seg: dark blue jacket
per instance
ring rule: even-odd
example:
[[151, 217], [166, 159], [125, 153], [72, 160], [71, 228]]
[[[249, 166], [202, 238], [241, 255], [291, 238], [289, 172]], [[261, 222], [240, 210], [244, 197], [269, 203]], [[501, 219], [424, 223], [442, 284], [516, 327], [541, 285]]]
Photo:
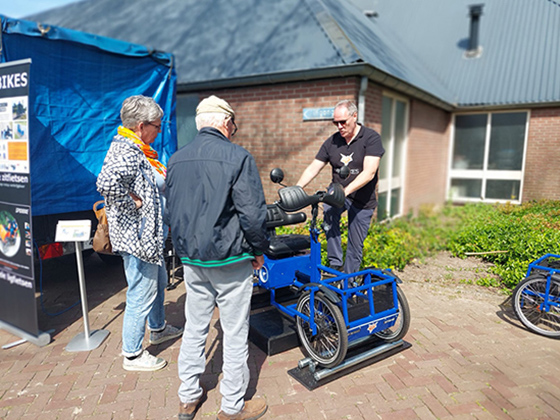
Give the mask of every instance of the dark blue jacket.
[[165, 222], [170, 225], [175, 250], [183, 263], [207, 267], [220, 266], [246, 259], [253, 259], [255, 255], [261, 255], [268, 247], [269, 242], [266, 232], [266, 205], [260, 177], [254, 160], [250, 153], [240, 146], [232, 143], [216, 129], [209, 127], [201, 129], [192, 142], [179, 149], [170, 159], [168, 163], [165, 194], [167, 198], [165, 217]]

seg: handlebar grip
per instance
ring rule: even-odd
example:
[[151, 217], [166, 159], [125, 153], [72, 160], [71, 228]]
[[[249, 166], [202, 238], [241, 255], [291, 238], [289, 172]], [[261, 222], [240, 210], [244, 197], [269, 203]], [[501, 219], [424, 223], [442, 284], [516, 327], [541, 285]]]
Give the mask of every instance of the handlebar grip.
[[290, 186], [280, 189], [278, 192], [281, 200], [276, 204], [285, 211], [292, 212], [300, 210], [310, 205], [318, 203], [321, 199], [317, 196], [310, 196], [304, 191], [302, 187], [298, 186]]
[[345, 198], [345, 194], [342, 186], [337, 183], [333, 183], [327, 192], [323, 197], [321, 201], [325, 203], [334, 207], [341, 208], [344, 206]]

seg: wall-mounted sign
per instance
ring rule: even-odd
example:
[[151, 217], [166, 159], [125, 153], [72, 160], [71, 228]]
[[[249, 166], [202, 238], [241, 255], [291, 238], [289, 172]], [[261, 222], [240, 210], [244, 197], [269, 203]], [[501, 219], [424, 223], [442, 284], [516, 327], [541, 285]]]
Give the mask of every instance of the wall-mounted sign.
[[330, 120], [333, 118], [334, 107], [329, 108], [303, 108], [303, 121], [322, 120]]

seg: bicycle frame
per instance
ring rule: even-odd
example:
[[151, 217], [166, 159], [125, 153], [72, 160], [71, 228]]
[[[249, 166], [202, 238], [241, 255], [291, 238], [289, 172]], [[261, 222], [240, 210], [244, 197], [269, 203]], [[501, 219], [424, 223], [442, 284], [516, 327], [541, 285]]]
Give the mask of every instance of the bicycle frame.
[[[540, 306], [540, 310], [544, 312], [549, 312], [551, 307], [556, 307], [560, 308], [560, 298], [550, 299], [550, 289], [553, 276], [557, 275], [556, 279], [560, 281], [560, 269], [555, 269], [545, 265], [540, 265], [544, 262], [547, 262], [551, 258], [555, 258], [560, 259], [560, 255], [554, 254], [546, 254], [528, 265], [527, 277], [535, 271], [543, 273], [545, 271], [547, 280], [544, 294], [539, 296], [543, 298], [543, 302]], [[536, 294], [529, 291], [524, 292], [536, 296]]]

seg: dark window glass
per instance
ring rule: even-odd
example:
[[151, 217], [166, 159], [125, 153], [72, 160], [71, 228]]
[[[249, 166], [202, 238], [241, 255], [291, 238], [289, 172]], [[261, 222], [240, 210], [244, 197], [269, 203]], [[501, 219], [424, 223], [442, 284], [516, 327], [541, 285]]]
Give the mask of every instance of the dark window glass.
[[488, 163], [488, 169], [495, 170], [522, 170], [522, 164], [525, 134], [525, 128], [527, 115], [524, 111], [517, 113], [496, 113], [491, 115], [491, 128], [490, 145]]
[[382, 192], [384, 193], [379, 193], [377, 198], [378, 200], [377, 213], [377, 217], [378, 221], [380, 221], [384, 220], [388, 217], [387, 210], [387, 192]]
[[451, 184], [451, 191], [453, 198], [474, 198], [481, 199], [482, 184], [482, 180], [478, 179], [452, 179]]
[[488, 180], [486, 186], [486, 199], [494, 199], [509, 200], [514, 201], [519, 200], [520, 181], [512, 180]]
[[487, 114], [477, 114], [475, 115], [457, 115], [455, 121], [455, 137], [453, 155], [452, 169], [482, 169], [483, 167], [486, 126], [487, 122]]

